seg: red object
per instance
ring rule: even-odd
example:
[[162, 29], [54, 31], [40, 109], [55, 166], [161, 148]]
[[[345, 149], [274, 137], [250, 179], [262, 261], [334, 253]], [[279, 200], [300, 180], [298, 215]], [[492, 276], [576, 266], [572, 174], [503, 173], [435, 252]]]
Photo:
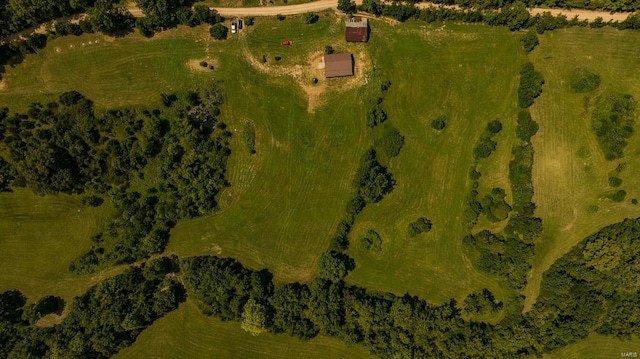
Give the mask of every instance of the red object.
[[291, 41], [287, 40], [283, 41], [282, 41], [281, 45], [291, 45], [292, 43]]

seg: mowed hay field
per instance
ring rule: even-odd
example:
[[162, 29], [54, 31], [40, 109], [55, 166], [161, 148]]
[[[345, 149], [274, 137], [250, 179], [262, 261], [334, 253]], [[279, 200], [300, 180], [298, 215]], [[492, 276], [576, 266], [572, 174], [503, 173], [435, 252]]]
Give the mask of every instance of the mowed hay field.
[[325, 359], [342, 358], [372, 358], [365, 349], [359, 346], [349, 346], [337, 339], [320, 336], [307, 341], [285, 335], [276, 335], [265, 333], [254, 336], [242, 330], [239, 322], [224, 322], [212, 317], [202, 315], [193, 301], [186, 301], [175, 311], [158, 320], [140, 335], [134, 345], [121, 351], [115, 358], [124, 359], [152, 358], [156, 359], [189, 358], [265, 358], [278, 359], [301, 358]]
[[[378, 204], [368, 207], [358, 218], [352, 234], [350, 253], [356, 258], [357, 268], [349, 277], [350, 281], [367, 287], [399, 293], [410, 292], [437, 302], [454, 297], [461, 299], [472, 291], [487, 288], [500, 293], [496, 280], [476, 271], [463, 253], [462, 237], [469, 232], [461, 218], [466, 205], [465, 197], [471, 189], [468, 174], [473, 162], [473, 147], [482, 134], [488, 122], [498, 119], [503, 123], [503, 132], [496, 136], [499, 148], [487, 159], [481, 160], [478, 168], [483, 174], [480, 191], [502, 186], [510, 196], [508, 164], [515, 135], [516, 95], [520, 64], [525, 61], [518, 37], [504, 29], [484, 26], [460, 26], [448, 24], [443, 28], [412, 23], [396, 27], [375, 23], [369, 47], [379, 76], [391, 80], [392, 84], [383, 104], [391, 122], [405, 137], [405, 144], [399, 156], [391, 160], [389, 168], [397, 182], [395, 190]], [[383, 239], [383, 250], [377, 254], [365, 253], [359, 249], [360, 238], [370, 229], [376, 230]], [[408, 224], [420, 217], [427, 217], [434, 223], [431, 232], [410, 239], [407, 234]], [[446, 117], [447, 126], [442, 132], [431, 129], [430, 122], [442, 114]]]
[[[585, 29], [576, 28], [546, 33], [540, 37], [540, 45], [532, 52], [531, 57], [536, 67], [544, 75], [543, 93], [532, 108], [532, 114], [541, 127], [534, 139], [535, 154], [533, 175], [537, 213], [543, 220], [544, 233], [541, 242], [537, 244], [533, 267], [526, 293], [526, 310], [532, 305], [537, 295], [543, 273], [553, 262], [581, 240], [605, 226], [627, 218], [640, 216], [640, 207], [630, 204], [631, 199], [640, 197], [640, 183], [637, 174], [640, 169], [640, 149], [639, 134], [635, 133], [628, 143], [623, 160], [606, 161], [591, 129], [591, 112], [599, 99], [612, 93], [627, 93], [633, 95], [636, 101], [640, 101], [640, 34], [636, 32], [620, 31], [613, 29]], [[600, 87], [592, 93], [575, 95], [570, 88], [569, 77], [576, 67], [581, 67], [600, 75], [602, 79]], [[601, 195], [614, 189], [608, 185], [608, 178], [620, 163], [626, 163], [626, 169], [618, 175], [624, 182], [618, 189], [624, 189], [627, 193], [626, 200], [618, 204]]]
[[591, 334], [586, 338], [570, 345], [543, 356], [546, 359], [580, 359], [584, 358], [597, 359], [621, 358], [623, 353], [636, 353], [640, 352], [640, 339], [624, 340], [595, 334]]
[[91, 243], [89, 237], [103, 229], [106, 219], [110, 217], [112, 209], [108, 202], [97, 208], [84, 207], [77, 196], [60, 195], [41, 197], [28, 190], [18, 189], [13, 192], [0, 194], [0, 261], [3, 265], [0, 274], [0, 292], [13, 289], [20, 289], [30, 300], [34, 301], [46, 295], [59, 295], [69, 303], [73, 297], [81, 294], [100, 279], [100, 275], [90, 276], [77, 276], [68, 271], [69, 262], [90, 248]]

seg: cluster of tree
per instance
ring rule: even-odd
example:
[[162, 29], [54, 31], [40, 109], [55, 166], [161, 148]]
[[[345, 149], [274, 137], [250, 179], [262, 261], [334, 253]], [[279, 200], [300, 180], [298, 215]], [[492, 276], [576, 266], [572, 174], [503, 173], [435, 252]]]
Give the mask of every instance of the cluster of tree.
[[606, 159], [610, 161], [624, 157], [623, 151], [627, 144], [629, 139], [634, 133], [636, 102], [632, 96], [628, 94], [613, 94], [603, 98], [592, 113], [592, 129], [596, 136], [601, 149], [604, 153]]
[[194, 2], [189, 0], [136, 0], [137, 6], [144, 12], [145, 16], [136, 19], [136, 26], [142, 35], [147, 36], [152, 36], [155, 32], [174, 27], [179, 24], [192, 27], [202, 24], [216, 24], [224, 20], [215, 10], [211, 10], [208, 6], [200, 4], [195, 5], [193, 8], [188, 7]]
[[[62, 323], [51, 328], [41, 328], [29, 325], [29, 321], [24, 318], [34, 306], [25, 307], [26, 299], [19, 291], [10, 291], [0, 294], [0, 325], [3, 339], [0, 354], [3, 358], [31, 358], [54, 357], [81, 358], [107, 358], [133, 343], [138, 335], [157, 319], [177, 308], [179, 303], [185, 300], [184, 287], [170, 276], [176, 269], [177, 262], [165, 257], [146, 263], [140, 267], [131, 268], [124, 273], [105, 280], [92, 287], [83, 295], [74, 299], [69, 312]], [[45, 297], [36, 304], [35, 308], [42, 310], [51, 310], [57, 299]]]
[[486, 215], [487, 219], [493, 222], [499, 222], [507, 219], [512, 208], [506, 201], [506, 193], [503, 188], [495, 187], [480, 200], [481, 207], [482, 209], [482, 213]]
[[518, 89], [518, 103], [521, 108], [528, 108], [533, 104], [535, 99], [542, 93], [542, 85], [544, 84], [544, 80], [541, 74], [535, 70], [533, 64], [530, 62], [526, 62], [522, 67], [520, 74], [520, 81]]
[[533, 51], [534, 48], [539, 44], [539, 40], [537, 35], [535, 31], [531, 30], [529, 30], [522, 36], [521, 41], [523, 44], [524, 49], [527, 53]]
[[495, 142], [492, 138], [502, 130], [502, 125], [499, 120], [495, 120], [488, 123], [486, 128], [483, 134], [476, 145], [473, 150], [473, 155], [475, 160], [487, 158], [493, 153], [497, 146], [497, 142]]
[[601, 82], [601, 77], [597, 74], [590, 71], [584, 68], [577, 68], [572, 71], [569, 77], [570, 86], [573, 92], [578, 93], [585, 93], [593, 91], [598, 88]]
[[382, 105], [384, 99], [384, 95], [391, 85], [391, 82], [387, 80], [382, 82], [379, 88], [379, 92], [369, 100], [369, 108], [366, 115], [366, 122], [368, 127], [373, 128], [387, 120], [387, 113], [383, 110]]
[[362, 237], [361, 242], [360, 248], [365, 252], [378, 252], [382, 250], [382, 238], [375, 230], [371, 229]]
[[469, 294], [464, 301], [464, 310], [467, 314], [474, 315], [482, 315], [486, 314], [499, 312], [503, 307], [503, 303], [497, 300], [491, 291], [485, 288], [481, 292], [473, 293]]
[[382, 153], [389, 158], [396, 157], [400, 152], [404, 144], [404, 138], [394, 126], [390, 125], [385, 126], [384, 130], [381, 136], [375, 142], [374, 147]]
[[[111, 197], [117, 210], [116, 218], [107, 229], [107, 236], [98, 236], [94, 247], [71, 265], [74, 272], [90, 272], [103, 263], [129, 263], [162, 251], [167, 243], [169, 230], [179, 218], [192, 217], [211, 212], [217, 206], [216, 195], [228, 184], [225, 177], [227, 159], [230, 154], [228, 143], [229, 133], [217, 118], [222, 100], [221, 91], [216, 83], [198, 93], [192, 92], [163, 96], [168, 107], [161, 109], [128, 108], [108, 111], [101, 115], [96, 114], [91, 101], [75, 91], [61, 94], [58, 102], [52, 102], [45, 105], [34, 103], [25, 114], [0, 111], [0, 149], [9, 156], [0, 160], [1, 181], [4, 191], [11, 186], [26, 186], [39, 194], [60, 193], [88, 193], [82, 201], [90, 206], [99, 205], [103, 200], [97, 194]], [[129, 182], [144, 179], [149, 163], [161, 171], [147, 182], [147, 193], [128, 192]]]
[[640, 296], [640, 245], [640, 219], [627, 219], [622, 222], [605, 227], [581, 242], [568, 253], [554, 263], [544, 275], [539, 295], [533, 309], [525, 316], [526, 324], [537, 326], [540, 331], [537, 338], [543, 351], [549, 351], [585, 337], [593, 331], [625, 340], [640, 335], [640, 327], [636, 324], [640, 318], [640, 307], [638, 303]]
[[412, 238], [422, 233], [426, 233], [430, 231], [432, 227], [432, 222], [428, 219], [424, 217], [420, 217], [413, 222], [409, 223], [407, 230], [408, 236]]

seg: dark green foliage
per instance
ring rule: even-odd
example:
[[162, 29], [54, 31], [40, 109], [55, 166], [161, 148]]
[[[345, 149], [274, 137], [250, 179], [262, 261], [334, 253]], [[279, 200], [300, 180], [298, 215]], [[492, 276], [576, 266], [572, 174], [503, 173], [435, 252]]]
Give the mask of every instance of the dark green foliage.
[[286, 17], [285, 16], [281, 14], [277, 14], [276, 17], [277, 20], [281, 21], [285, 20]]
[[636, 321], [640, 316], [640, 308], [637, 304], [639, 293], [640, 264], [639, 259], [640, 219], [627, 219], [622, 222], [608, 226], [588, 237], [552, 265], [543, 278], [540, 293], [532, 311], [526, 315], [532, 323], [536, 323], [541, 334], [538, 339], [545, 350], [551, 350], [587, 336], [592, 331], [621, 338], [628, 338], [640, 334]]
[[518, 90], [518, 103], [521, 108], [529, 108], [533, 103], [535, 98], [539, 96], [542, 92], [542, 87], [544, 80], [541, 74], [535, 70], [532, 63], [530, 62], [524, 64], [520, 72], [520, 82]]
[[351, 271], [355, 268], [355, 261], [345, 254], [334, 251], [327, 251], [322, 254], [318, 263], [318, 276], [335, 282], [344, 278]]
[[622, 179], [619, 178], [614, 176], [610, 176], [608, 179], [609, 186], [614, 187], [619, 187], [622, 183]]
[[573, 92], [578, 93], [584, 93], [593, 91], [598, 88], [601, 82], [600, 76], [586, 69], [581, 68], [574, 69], [569, 78], [570, 86]]
[[378, 161], [376, 151], [371, 148], [363, 158], [354, 179], [354, 189], [356, 187], [357, 195], [363, 199], [365, 203], [378, 203], [387, 194], [393, 190], [395, 183], [392, 174], [387, 171], [386, 167], [382, 166]]
[[391, 4], [383, 7], [381, 12], [383, 16], [387, 16], [393, 18], [398, 21], [403, 22], [409, 19], [418, 14], [418, 10], [414, 4], [401, 2], [392, 2]]
[[227, 38], [228, 32], [228, 28], [220, 23], [217, 23], [212, 26], [211, 26], [209, 30], [211, 37], [212, 37], [217, 40], [224, 40]]
[[603, 99], [597, 106], [592, 114], [592, 128], [598, 140], [599, 145], [607, 160], [614, 160], [624, 157], [623, 151], [634, 132], [636, 103], [633, 97], [628, 94], [614, 94]]
[[86, 206], [97, 207], [103, 204], [105, 200], [101, 197], [94, 195], [86, 195], [88, 196], [83, 196], [81, 199], [82, 204]]
[[319, 19], [319, 17], [317, 14], [309, 12], [303, 14], [303, 19], [306, 24], [312, 24], [316, 23]]
[[540, 126], [533, 120], [529, 111], [527, 110], [520, 110], [518, 114], [517, 123], [516, 134], [518, 138], [522, 141], [528, 142], [532, 136], [536, 134]]
[[439, 131], [444, 129], [446, 126], [446, 118], [443, 114], [432, 121], [430, 125], [431, 125], [432, 128]]
[[486, 218], [493, 222], [498, 222], [508, 218], [510, 211], [511, 213], [512, 207], [505, 201], [506, 195], [504, 190], [496, 187], [492, 189], [490, 193], [484, 196], [480, 202], [482, 206], [482, 212], [488, 217]]
[[64, 299], [54, 296], [49, 295], [42, 298], [35, 304], [34, 310], [36, 314], [40, 317], [50, 314], [54, 313], [58, 315], [62, 314], [65, 304]]
[[523, 44], [524, 50], [527, 52], [531, 52], [539, 44], [539, 40], [537, 35], [535, 31], [533, 30], [529, 30], [525, 33], [526, 34], [522, 36], [521, 41]]
[[183, 259], [182, 266], [184, 273], [183, 278], [189, 291], [198, 302], [201, 309], [206, 315], [214, 315], [225, 320], [240, 320], [245, 303], [251, 298], [262, 304], [272, 294], [273, 288], [271, 281], [272, 275], [267, 271], [255, 272], [244, 267], [234, 259], [228, 258], [220, 258], [213, 256], [203, 256], [201, 257], [191, 257]]
[[356, 12], [356, 7], [354, 3], [349, 0], [338, 0], [337, 8], [342, 12], [348, 14], [352, 14]]
[[502, 129], [502, 124], [499, 120], [495, 120], [493, 121], [492, 121], [487, 124], [486, 131], [492, 135], [498, 134]]
[[606, 197], [610, 199], [615, 202], [623, 202], [627, 194], [625, 190], [619, 190], [612, 193], [607, 194]]
[[332, 46], [328, 45], [326, 47], [325, 45], [324, 53], [327, 54], [333, 54], [334, 52], [334, 50]]
[[394, 126], [388, 125], [385, 129], [381, 137], [375, 141], [375, 147], [385, 155], [390, 158], [396, 157], [399, 153], [404, 143], [404, 138]]
[[370, 228], [366, 234], [361, 240], [361, 247], [363, 251], [368, 252], [378, 252], [382, 250], [382, 239], [378, 233]]
[[253, 26], [255, 21], [255, 17], [251, 16], [245, 19], [245, 25], [248, 26]]
[[255, 128], [252, 122], [248, 121], [244, 123], [243, 130], [243, 140], [247, 149], [250, 154], [254, 154], [256, 153], [255, 146]]
[[11, 183], [15, 178], [15, 171], [11, 164], [4, 159], [5, 158], [0, 157], [0, 192], [10, 191], [9, 187]]
[[502, 309], [503, 303], [496, 300], [493, 294], [489, 290], [485, 288], [481, 292], [469, 294], [464, 301], [464, 309], [466, 313], [471, 314], [480, 314], [480, 315], [498, 312]]
[[382, 9], [383, 7], [380, 1], [376, 0], [363, 0], [361, 5], [359, 7], [358, 5], [358, 10], [366, 12], [372, 14], [376, 16], [380, 16], [382, 13]]
[[0, 321], [2, 322], [17, 323], [21, 321], [22, 314], [23, 312], [22, 308], [26, 303], [26, 297], [18, 290], [11, 290], [0, 293]]
[[634, 198], [632, 200], [631, 198], [631, 202], [633, 205], [637, 205], [638, 203], [638, 199]]
[[409, 223], [407, 231], [409, 237], [415, 237], [420, 234], [429, 232], [432, 228], [432, 224], [430, 220], [424, 217], [419, 217], [416, 221]]
[[366, 118], [367, 126], [371, 128], [375, 127], [379, 124], [384, 122], [387, 120], [387, 116], [386, 112], [382, 108], [382, 98], [379, 98], [376, 102], [372, 104], [367, 113]]
[[476, 145], [473, 150], [473, 157], [477, 160], [489, 157], [493, 152], [496, 148], [497, 142], [493, 141], [490, 137], [483, 136]]

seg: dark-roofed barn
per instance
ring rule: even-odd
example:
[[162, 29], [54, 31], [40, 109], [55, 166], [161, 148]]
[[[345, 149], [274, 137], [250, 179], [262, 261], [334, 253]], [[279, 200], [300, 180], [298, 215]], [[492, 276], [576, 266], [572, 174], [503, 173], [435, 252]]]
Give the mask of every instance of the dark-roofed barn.
[[353, 76], [353, 59], [352, 54], [348, 53], [342, 53], [340, 54], [330, 54], [324, 55], [325, 69], [325, 77], [327, 78], [349, 76]]
[[367, 18], [357, 17], [353, 17], [346, 20], [346, 32], [345, 37], [347, 42], [368, 42], [368, 22]]

